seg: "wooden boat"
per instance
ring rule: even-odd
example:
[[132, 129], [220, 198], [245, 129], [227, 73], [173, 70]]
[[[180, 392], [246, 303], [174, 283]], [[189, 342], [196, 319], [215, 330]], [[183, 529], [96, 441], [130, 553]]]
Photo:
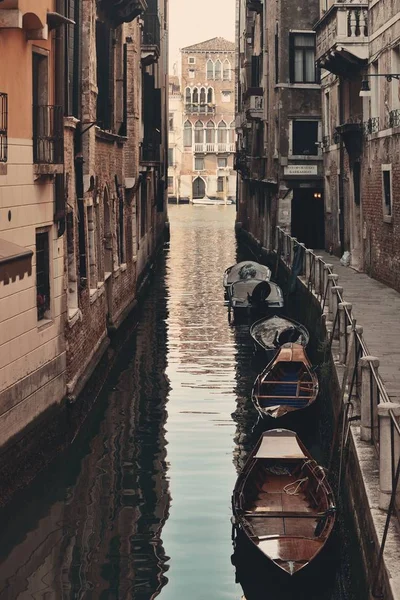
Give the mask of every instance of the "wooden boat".
[[296, 343], [300, 344], [305, 348], [309, 341], [309, 332], [303, 325], [289, 318], [275, 315], [270, 317], [264, 318], [257, 321], [250, 327], [250, 334], [254, 341], [257, 350], [261, 350], [267, 354], [270, 360], [275, 356], [281, 346], [287, 343]]
[[255, 279], [249, 279], [236, 282], [227, 287], [227, 295], [230, 308], [236, 313], [249, 314], [253, 313], [264, 314], [271, 310], [275, 311], [283, 308], [284, 304], [283, 294], [281, 289], [277, 284], [270, 281]]
[[299, 344], [288, 343], [282, 346], [275, 358], [270, 362], [256, 380], [252, 392], [252, 399], [260, 415], [277, 418], [294, 411], [306, 408], [315, 401], [318, 393], [318, 379], [316, 375], [311, 369], [311, 365], [303, 347]]
[[297, 436], [292, 430], [277, 429], [264, 432], [250, 456], [238, 478], [233, 492], [232, 503], [236, 527], [244, 532], [248, 538], [261, 553], [287, 574], [294, 575], [310, 564], [323, 548], [333, 528], [335, 520], [335, 505], [333, 493], [327, 480], [325, 471], [312, 458]]
[[226, 269], [223, 278], [223, 284], [225, 289], [229, 286], [237, 281], [244, 280], [253, 279], [269, 281], [271, 277], [271, 270], [266, 266], [254, 261], [242, 261]]

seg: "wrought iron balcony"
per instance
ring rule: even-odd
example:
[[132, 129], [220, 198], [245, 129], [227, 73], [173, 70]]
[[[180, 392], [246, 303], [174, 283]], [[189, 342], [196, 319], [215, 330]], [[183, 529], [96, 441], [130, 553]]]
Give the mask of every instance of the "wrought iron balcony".
[[156, 62], [160, 55], [161, 24], [157, 14], [146, 12], [143, 17], [142, 50], [142, 59], [147, 63]]
[[35, 105], [33, 108], [33, 159], [35, 164], [46, 164], [59, 165], [64, 163], [63, 122], [63, 111], [61, 106], [47, 105]]
[[314, 27], [316, 34], [316, 58], [317, 66], [338, 75], [347, 74], [351, 71], [358, 71], [366, 62], [368, 58], [368, 1], [354, 0], [350, 2], [334, 2]]
[[97, 0], [97, 7], [100, 14], [102, 16], [115, 28], [124, 22], [130, 22], [140, 14], [146, 10], [147, 6], [146, 0]]
[[379, 131], [379, 117], [372, 117], [363, 123], [364, 134], [367, 135], [380, 132]]
[[146, 139], [144, 140], [140, 150], [140, 162], [143, 164], [160, 164], [160, 141], [158, 136], [154, 134], [153, 139]]
[[4, 93], [0, 93], [0, 162], [7, 162], [8, 154], [8, 96]]
[[390, 111], [389, 116], [389, 127], [400, 127], [400, 109], [397, 109]]

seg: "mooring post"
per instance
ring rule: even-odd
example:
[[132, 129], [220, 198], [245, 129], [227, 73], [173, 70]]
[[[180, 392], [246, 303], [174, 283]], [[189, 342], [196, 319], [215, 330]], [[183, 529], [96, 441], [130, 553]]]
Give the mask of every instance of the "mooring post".
[[346, 364], [347, 354], [347, 340], [346, 336], [347, 332], [347, 319], [346, 310], [350, 317], [351, 317], [352, 304], [348, 302], [341, 302], [338, 304], [339, 316], [339, 360], [341, 364]]
[[322, 294], [321, 287], [322, 287], [321, 276], [323, 272], [322, 261], [323, 257], [319, 255], [315, 256], [315, 282], [314, 284], [315, 294], [318, 295]]
[[332, 288], [337, 286], [338, 279], [338, 275], [336, 274], [329, 274], [328, 277], [328, 287], [327, 296], [326, 300], [328, 305], [328, 319], [333, 322], [334, 315], [333, 314], [333, 299]]
[[373, 416], [373, 402], [377, 403], [377, 387], [376, 382], [371, 370], [372, 366], [377, 371], [379, 364], [379, 358], [368, 355], [360, 358], [359, 362], [361, 373], [361, 391], [360, 395], [361, 405], [361, 416], [360, 437], [362, 441], [371, 442], [372, 438]]
[[[382, 510], [387, 511], [391, 500], [393, 479], [393, 464], [395, 469], [399, 458], [399, 442], [392, 443], [392, 436], [391, 411], [397, 418], [400, 414], [400, 404], [389, 402], [385, 402], [378, 405], [379, 429], [379, 477], [380, 483], [379, 506]], [[392, 447], [394, 452], [394, 456], [392, 456]], [[396, 431], [393, 435], [397, 436]]]
[[332, 319], [333, 337], [335, 339], [339, 339], [339, 324], [338, 319], [339, 321], [338, 306], [339, 302], [343, 300], [343, 287], [335, 285], [331, 286], [331, 294], [330, 305], [332, 308], [332, 316], [331, 321]]

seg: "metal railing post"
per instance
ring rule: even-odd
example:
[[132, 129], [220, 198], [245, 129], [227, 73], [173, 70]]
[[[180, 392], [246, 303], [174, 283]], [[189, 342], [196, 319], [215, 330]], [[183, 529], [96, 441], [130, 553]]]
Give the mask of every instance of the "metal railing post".
[[343, 300], [343, 287], [335, 285], [331, 287], [331, 296], [330, 303], [331, 311], [332, 319], [331, 317], [332, 325], [332, 333], [333, 339], [339, 339], [339, 325], [338, 321], [339, 317], [338, 312], [338, 305], [341, 300]]
[[328, 263], [325, 263], [323, 269], [323, 280], [322, 301], [322, 309], [324, 310], [326, 303], [327, 299], [328, 277], [331, 272], [333, 265]]
[[328, 319], [333, 322], [333, 299], [332, 288], [337, 286], [338, 279], [338, 275], [336, 274], [329, 274], [328, 277], [328, 283], [327, 296], [326, 300], [328, 305]]
[[339, 316], [339, 360], [341, 364], [346, 364], [347, 354], [347, 337], [347, 315], [346, 311], [351, 315], [352, 304], [348, 302], [342, 302], [338, 304]]
[[379, 450], [379, 506], [382, 510], [387, 511], [389, 507], [392, 493], [393, 479], [393, 469], [392, 471], [393, 460], [397, 463], [399, 457], [392, 457], [392, 434], [391, 430], [392, 426], [391, 422], [392, 418], [391, 411], [397, 418], [400, 414], [400, 404], [389, 402], [385, 402], [378, 405], [379, 427], [379, 437], [380, 441]]
[[315, 293], [317, 296], [322, 294], [321, 287], [322, 289], [321, 275], [323, 272], [323, 264], [322, 260], [323, 256], [318, 255], [316, 256], [315, 257]]
[[377, 396], [376, 383], [371, 370], [371, 365], [377, 370], [379, 366], [379, 358], [368, 355], [361, 358], [359, 362], [361, 373], [361, 391], [360, 395], [361, 407], [361, 419], [360, 436], [361, 440], [368, 442], [372, 442], [372, 435], [373, 417], [371, 409], [373, 403]]

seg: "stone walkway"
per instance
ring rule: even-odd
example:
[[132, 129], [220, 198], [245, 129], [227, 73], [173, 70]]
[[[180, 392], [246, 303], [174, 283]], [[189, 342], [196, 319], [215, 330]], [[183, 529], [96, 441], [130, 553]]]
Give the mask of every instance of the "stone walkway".
[[333, 272], [339, 275], [338, 285], [343, 287], [343, 300], [352, 303], [352, 313], [357, 322], [363, 329], [363, 336], [370, 354], [378, 357], [380, 361], [380, 373], [388, 393], [393, 401], [400, 401], [400, 293], [371, 278], [367, 274], [360, 273], [349, 267], [343, 267], [338, 258], [322, 251], [315, 252], [322, 256], [324, 261], [334, 265]]

